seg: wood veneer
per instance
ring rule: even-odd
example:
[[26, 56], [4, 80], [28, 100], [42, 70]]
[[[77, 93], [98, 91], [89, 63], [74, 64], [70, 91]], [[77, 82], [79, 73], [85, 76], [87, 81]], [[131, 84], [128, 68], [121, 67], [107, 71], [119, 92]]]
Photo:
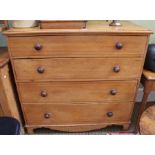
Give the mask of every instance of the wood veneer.
[[97, 129], [111, 125], [123, 125], [125, 130], [129, 127], [134, 105], [135, 98], [141, 75], [144, 63], [149, 37], [152, 32], [146, 29], [131, 23], [122, 21], [122, 27], [110, 27], [109, 22], [101, 21], [88, 21], [85, 29], [41, 29], [37, 28], [21, 29], [10, 29], [4, 32], [8, 39], [9, 51], [17, 87], [19, 98], [21, 103], [22, 109], [26, 124], [25, 126], [31, 134], [35, 128], [46, 127], [56, 130], [75, 132], [92, 130]]

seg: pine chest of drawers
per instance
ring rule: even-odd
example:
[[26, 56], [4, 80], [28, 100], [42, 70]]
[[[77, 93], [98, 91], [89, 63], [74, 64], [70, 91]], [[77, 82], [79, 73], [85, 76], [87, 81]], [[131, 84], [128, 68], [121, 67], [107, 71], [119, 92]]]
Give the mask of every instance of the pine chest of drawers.
[[35, 128], [40, 128], [44, 127], [56, 130], [75, 132], [92, 130], [102, 128], [111, 125], [123, 125], [124, 129], [127, 129], [130, 123], [135, 101], [135, 98], [141, 75], [149, 37], [152, 32], [128, 22], [122, 22], [123, 26], [121, 27], [110, 27], [108, 22], [100, 21], [88, 21], [86, 29], [73, 30], [61, 29], [62, 30], [54, 29], [41, 29], [37, 28], [29, 29], [11, 29], [4, 32], [7, 36], [10, 56], [18, 93], [25, 121], [25, 126], [31, 134]]

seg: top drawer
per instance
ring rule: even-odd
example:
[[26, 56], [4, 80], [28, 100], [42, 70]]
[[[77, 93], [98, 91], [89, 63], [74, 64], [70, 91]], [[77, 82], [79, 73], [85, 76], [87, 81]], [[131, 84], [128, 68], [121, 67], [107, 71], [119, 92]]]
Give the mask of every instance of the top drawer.
[[147, 38], [146, 36], [115, 36], [93, 35], [82, 36], [80, 35], [74, 36], [76, 35], [72, 36], [50, 36], [18, 37], [10, 37], [9, 40], [9, 49], [11, 53], [12, 57], [20, 58], [39, 57], [43, 56], [46, 57], [100, 57], [140, 57], [144, 54]]

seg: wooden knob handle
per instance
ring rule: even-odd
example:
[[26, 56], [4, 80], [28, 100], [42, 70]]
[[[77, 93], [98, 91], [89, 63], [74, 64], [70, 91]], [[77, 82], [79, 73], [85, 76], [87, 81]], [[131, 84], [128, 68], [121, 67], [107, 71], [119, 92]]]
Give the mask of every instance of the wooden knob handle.
[[42, 92], [40, 93], [42, 97], [47, 97], [48, 95], [47, 91], [43, 90], [44, 91], [40, 91]]
[[45, 70], [43, 66], [39, 66], [37, 69], [38, 73], [44, 73]]
[[111, 95], [116, 95], [117, 94], [117, 90], [113, 89], [110, 91]]
[[44, 116], [44, 118], [49, 119], [50, 118], [50, 114], [49, 113], [45, 113]]
[[121, 42], [117, 42], [115, 46], [117, 49], [122, 49], [123, 48], [123, 44]]
[[42, 49], [42, 45], [38, 43], [33, 47], [38, 51]]
[[118, 72], [120, 71], [120, 67], [121, 66], [117, 65], [113, 67], [113, 71], [117, 73]]
[[113, 115], [113, 113], [111, 112], [107, 112], [107, 116], [110, 117], [114, 116]]

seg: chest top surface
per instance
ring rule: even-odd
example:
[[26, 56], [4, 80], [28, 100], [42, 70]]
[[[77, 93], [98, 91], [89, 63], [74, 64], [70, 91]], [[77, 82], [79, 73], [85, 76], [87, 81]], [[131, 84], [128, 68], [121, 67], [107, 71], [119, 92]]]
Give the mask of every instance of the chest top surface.
[[58, 35], [65, 34], [63, 35], [72, 34], [112, 34], [110, 35], [117, 34], [124, 35], [122, 34], [128, 35], [126, 34], [132, 35], [136, 34], [137, 35], [141, 35], [152, 34], [152, 31], [128, 21], [121, 21], [122, 26], [109, 26], [109, 25], [111, 21], [96, 21], [92, 20], [94, 21], [88, 21], [85, 29], [40, 29], [40, 27], [30, 28], [11, 28], [2, 33], [8, 36], [21, 36], [38, 35]]

